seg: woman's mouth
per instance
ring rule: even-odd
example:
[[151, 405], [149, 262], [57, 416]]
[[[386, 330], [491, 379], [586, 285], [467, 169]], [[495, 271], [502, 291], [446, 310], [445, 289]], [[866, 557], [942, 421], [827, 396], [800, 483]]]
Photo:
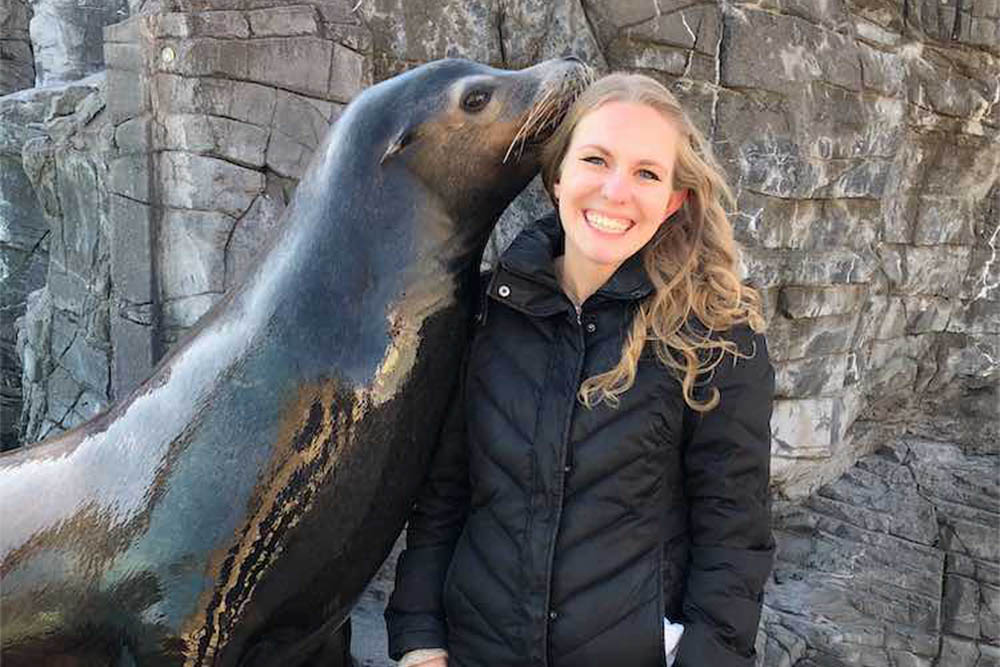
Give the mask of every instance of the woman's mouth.
[[613, 217], [591, 210], [584, 210], [584, 218], [588, 225], [601, 232], [611, 234], [623, 234], [630, 229], [633, 223], [630, 219]]

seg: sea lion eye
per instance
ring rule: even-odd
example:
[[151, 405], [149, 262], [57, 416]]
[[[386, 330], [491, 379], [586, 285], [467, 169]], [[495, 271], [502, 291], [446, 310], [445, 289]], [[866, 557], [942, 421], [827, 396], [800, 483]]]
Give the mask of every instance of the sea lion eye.
[[474, 89], [465, 94], [462, 100], [461, 105], [464, 110], [470, 112], [477, 112], [483, 110], [490, 100], [492, 95], [492, 91], [485, 89]]

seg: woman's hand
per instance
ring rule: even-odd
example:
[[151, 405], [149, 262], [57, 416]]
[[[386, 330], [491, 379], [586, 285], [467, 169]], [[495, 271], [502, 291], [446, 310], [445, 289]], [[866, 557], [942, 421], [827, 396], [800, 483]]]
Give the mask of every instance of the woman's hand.
[[419, 663], [413, 667], [447, 667], [447, 658], [443, 657], [434, 658], [424, 662]]
[[405, 653], [399, 662], [397, 667], [447, 667], [447, 652], [443, 649], [418, 649]]

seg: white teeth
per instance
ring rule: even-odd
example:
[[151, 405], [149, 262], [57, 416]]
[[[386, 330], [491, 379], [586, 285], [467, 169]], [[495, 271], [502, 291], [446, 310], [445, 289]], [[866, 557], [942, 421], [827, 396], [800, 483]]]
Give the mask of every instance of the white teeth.
[[632, 225], [629, 221], [615, 218], [611, 218], [593, 211], [587, 211], [585, 216], [587, 221], [593, 226], [603, 231], [614, 232], [620, 233], [625, 231]]

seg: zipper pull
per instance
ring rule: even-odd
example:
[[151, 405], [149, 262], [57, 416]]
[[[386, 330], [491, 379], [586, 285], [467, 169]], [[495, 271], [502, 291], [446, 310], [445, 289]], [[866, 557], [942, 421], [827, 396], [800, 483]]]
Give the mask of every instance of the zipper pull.
[[576, 320], [578, 325], [581, 325], [582, 306], [574, 304], [574, 306], [576, 314]]

